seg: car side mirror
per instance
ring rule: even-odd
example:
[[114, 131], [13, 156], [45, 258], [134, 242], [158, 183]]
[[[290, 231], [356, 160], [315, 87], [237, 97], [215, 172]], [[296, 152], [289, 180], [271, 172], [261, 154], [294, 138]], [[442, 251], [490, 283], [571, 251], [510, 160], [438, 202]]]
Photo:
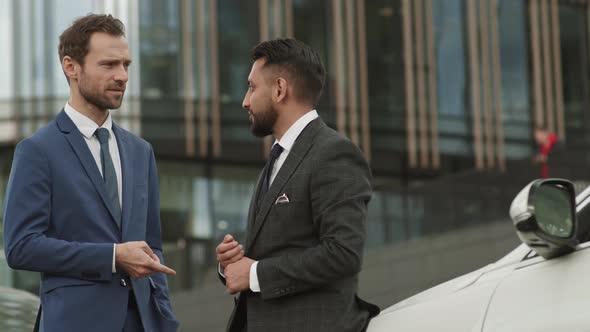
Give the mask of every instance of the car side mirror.
[[533, 181], [520, 191], [513, 201], [510, 208], [510, 215], [520, 240], [541, 256], [548, 259], [571, 253], [579, 243], [576, 234], [577, 228], [575, 208], [575, 193], [574, 186], [570, 181], [559, 179], [539, 179]]

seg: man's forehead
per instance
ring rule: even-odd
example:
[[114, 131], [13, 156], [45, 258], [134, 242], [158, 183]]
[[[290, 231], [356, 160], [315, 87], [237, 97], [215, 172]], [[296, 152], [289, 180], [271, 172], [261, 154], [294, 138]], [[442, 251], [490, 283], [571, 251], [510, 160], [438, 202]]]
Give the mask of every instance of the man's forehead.
[[89, 49], [89, 53], [95, 53], [100, 54], [104, 56], [123, 57], [129, 57], [129, 53], [130, 53], [127, 40], [124, 36], [116, 36], [104, 33], [95, 33], [90, 37]]
[[261, 72], [264, 67], [265, 61], [266, 60], [261, 58], [256, 60], [253, 62], [251, 70], [250, 75]]
[[253, 64], [249, 79], [253, 76], [258, 76], [267, 78], [271, 78], [277, 75], [278, 73], [278, 68], [274, 65], [268, 65], [267, 63], [267, 59], [264, 57], [256, 60]]

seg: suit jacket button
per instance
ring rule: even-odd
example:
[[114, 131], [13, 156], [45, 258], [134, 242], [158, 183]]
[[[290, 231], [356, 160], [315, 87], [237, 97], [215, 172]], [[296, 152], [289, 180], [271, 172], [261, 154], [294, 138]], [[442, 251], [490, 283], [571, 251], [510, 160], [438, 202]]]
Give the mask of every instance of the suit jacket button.
[[121, 278], [120, 281], [120, 285], [123, 287], [127, 287], [127, 283], [124, 278]]

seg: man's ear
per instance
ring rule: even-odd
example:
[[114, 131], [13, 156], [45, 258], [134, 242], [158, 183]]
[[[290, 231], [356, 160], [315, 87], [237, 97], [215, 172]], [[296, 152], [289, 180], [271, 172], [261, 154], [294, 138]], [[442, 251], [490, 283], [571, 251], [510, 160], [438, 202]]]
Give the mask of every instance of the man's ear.
[[280, 103], [286, 100], [287, 95], [288, 91], [288, 83], [286, 79], [282, 77], [278, 77], [275, 81], [273, 92], [273, 99], [276, 103]]
[[62, 60], [62, 68], [64, 73], [68, 79], [68, 81], [74, 79], [72, 80], [76, 80], [78, 77], [79, 67], [80, 67], [79, 63], [69, 56], [65, 56]]

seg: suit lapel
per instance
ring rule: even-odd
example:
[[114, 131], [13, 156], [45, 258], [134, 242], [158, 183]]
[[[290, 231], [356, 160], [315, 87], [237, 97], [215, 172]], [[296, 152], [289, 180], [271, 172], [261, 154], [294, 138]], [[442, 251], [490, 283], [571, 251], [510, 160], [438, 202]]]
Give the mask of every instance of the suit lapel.
[[325, 127], [324, 123], [319, 117], [308, 124], [296, 140], [287, 158], [283, 164], [265, 196], [261, 202], [257, 213], [252, 211], [255, 207], [255, 200], [260, 189], [261, 177], [259, 177], [257, 188], [250, 206], [248, 238], [246, 244], [246, 253], [248, 253], [265, 221], [268, 214], [277, 196], [291, 177], [313, 144], [315, 138], [321, 128]]
[[116, 223], [113, 211], [108, 202], [105, 185], [102, 177], [94, 159], [83, 136], [66, 113], [63, 110], [57, 115], [56, 122], [61, 132], [62, 132], [77, 156], [91, 181], [109, 212], [114, 223]]
[[129, 220], [131, 215], [133, 191], [133, 165], [132, 150], [127, 137], [127, 133], [122, 129], [114, 124], [113, 125], [113, 131], [117, 140], [117, 142], [121, 163], [122, 189], [121, 223], [122, 227], [123, 240], [129, 228]]
[[251, 229], [254, 223], [254, 221], [256, 217], [256, 208], [257, 200], [262, 183], [262, 177], [264, 173], [264, 168], [259, 174], [256, 182], [256, 186], [253, 195], [252, 195], [249, 207], [248, 220], [247, 218], [248, 224], [248, 228]]

